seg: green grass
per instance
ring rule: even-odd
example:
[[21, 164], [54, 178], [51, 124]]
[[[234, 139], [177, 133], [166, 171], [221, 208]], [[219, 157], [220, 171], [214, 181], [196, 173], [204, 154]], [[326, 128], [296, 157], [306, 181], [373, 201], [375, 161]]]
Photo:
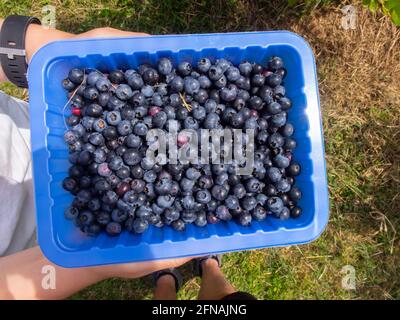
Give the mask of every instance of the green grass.
[[[82, 32], [96, 27], [107, 26], [156, 34], [240, 31], [276, 29], [290, 29], [305, 35], [316, 50], [325, 136], [331, 211], [330, 221], [326, 230], [319, 239], [308, 245], [233, 253], [224, 256], [223, 271], [237, 289], [250, 292], [261, 299], [373, 299], [400, 298], [399, 267], [399, 242], [397, 236], [400, 231], [399, 181], [400, 163], [399, 133], [400, 125], [400, 100], [371, 95], [368, 101], [357, 89], [346, 91], [341, 84], [342, 79], [348, 79], [348, 74], [342, 73], [347, 59], [345, 55], [353, 52], [340, 39], [346, 36], [341, 31], [325, 32], [324, 27], [337, 25], [339, 7], [334, 6], [337, 1], [329, 1], [332, 5], [307, 8], [307, 15], [302, 14], [302, 9], [287, 7], [287, 1], [282, 0], [253, 2], [242, 0], [218, 1], [204, 1], [153, 0], [137, 1], [120, 0], [102, 1], [87, 0], [55, 2], [57, 9], [57, 27], [70, 32]], [[123, 280], [113, 279], [101, 282], [75, 295], [71, 299], [151, 299], [151, 281], [146, 278], [138, 280]], [[41, 6], [53, 1], [3, 0], [0, 6], [0, 16], [15, 13], [41, 15]], [[186, 283], [178, 296], [183, 299], [195, 299], [200, 285], [199, 279], [191, 279], [189, 266], [185, 266], [184, 271]], [[357, 290], [351, 292], [341, 287], [342, 269], [345, 265], [353, 265], [356, 271]], [[25, 97], [27, 93], [10, 85], [1, 85], [1, 89], [20, 97]], [[394, 83], [386, 78], [381, 81], [382, 86], [392, 86], [394, 92], [400, 92], [399, 82]], [[381, 21], [369, 16], [367, 27], [379, 29]], [[344, 90], [349, 99], [338, 99], [337, 90]], [[362, 68], [364, 61], [358, 61], [355, 68]], [[380, 71], [381, 75], [391, 72], [390, 68]], [[369, 85], [369, 79], [363, 79], [363, 85]], [[359, 85], [354, 79], [348, 86]], [[365, 51], [369, 50], [358, 44]]]

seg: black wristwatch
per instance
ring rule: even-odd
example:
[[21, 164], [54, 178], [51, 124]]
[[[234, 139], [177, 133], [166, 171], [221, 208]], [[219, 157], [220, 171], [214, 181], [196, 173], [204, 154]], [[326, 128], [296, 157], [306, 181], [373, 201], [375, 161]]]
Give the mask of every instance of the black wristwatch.
[[34, 17], [14, 15], [10, 15], [4, 21], [0, 33], [0, 58], [1, 66], [5, 74], [10, 81], [19, 87], [27, 88], [28, 84], [26, 76], [27, 70], [25, 47], [25, 36], [28, 26], [32, 23], [41, 25], [40, 20]]

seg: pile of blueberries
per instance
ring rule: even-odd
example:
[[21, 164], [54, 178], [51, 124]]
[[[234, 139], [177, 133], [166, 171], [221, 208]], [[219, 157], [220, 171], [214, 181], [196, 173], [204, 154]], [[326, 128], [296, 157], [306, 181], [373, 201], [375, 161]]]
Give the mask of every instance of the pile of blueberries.
[[[63, 187], [75, 196], [65, 213], [65, 217], [74, 221], [75, 225], [88, 235], [95, 235], [104, 230], [110, 235], [118, 235], [124, 229], [136, 233], [143, 233], [150, 224], [157, 227], [170, 226], [176, 230], [183, 231], [186, 224], [192, 223], [200, 227], [232, 219], [243, 226], [249, 226], [253, 220], [261, 221], [270, 215], [283, 220], [300, 217], [301, 209], [297, 204], [301, 197], [301, 191], [295, 185], [295, 178], [300, 172], [300, 165], [292, 160], [292, 152], [297, 143], [292, 137], [294, 130], [293, 125], [287, 121], [288, 112], [292, 105], [291, 100], [285, 96], [285, 88], [283, 84], [286, 74], [282, 59], [278, 57], [271, 57], [265, 66], [245, 61], [236, 66], [225, 59], [218, 59], [213, 63], [207, 58], [202, 58], [194, 66], [188, 62], [181, 62], [175, 67], [169, 58], [160, 58], [156, 66], [142, 64], [136, 69], [114, 70], [106, 74], [94, 69], [71, 69], [61, 85], [67, 90], [72, 114], [65, 119], [69, 128], [63, 136], [69, 148], [69, 176], [63, 180]], [[146, 134], [152, 127], [168, 131], [168, 120], [176, 120], [181, 129], [210, 129], [221, 128], [254, 129], [255, 135], [254, 169], [251, 175], [236, 175], [235, 164], [173, 164], [159, 165], [145, 156], [148, 145]], [[183, 145], [188, 141], [180, 141], [178, 136], [178, 144]]]

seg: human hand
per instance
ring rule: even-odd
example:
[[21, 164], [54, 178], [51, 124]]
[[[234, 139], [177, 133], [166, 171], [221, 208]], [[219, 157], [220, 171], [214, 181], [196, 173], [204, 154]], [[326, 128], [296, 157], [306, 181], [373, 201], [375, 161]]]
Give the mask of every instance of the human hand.
[[[42, 26], [34, 24], [30, 24], [27, 29], [25, 39], [26, 60], [28, 64], [35, 52], [45, 45], [53, 41], [59, 40], [70, 39], [90, 38], [111, 37], [145, 36], [149, 35], [145, 33], [124, 31], [108, 27], [102, 28], [97, 28], [77, 35], [54, 29], [47, 29]], [[6, 76], [0, 65], [0, 83], [7, 80]], [[0, 31], [4, 20], [0, 17]]]
[[29, 62], [34, 53], [43, 46], [50, 42], [58, 40], [71, 39], [96, 38], [100, 38], [121, 37], [144, 36], [148, 36], [148, 34], [139, 32], [134, 32], [124, 31], [113, 28], [108, 27], [100, 28], [93, 29], [83, 33], [77, 35], [53, 29], [46, 29], [42, 26], [34, 24], [31, 24], [27, 30], [25, 44], [27, 61]]

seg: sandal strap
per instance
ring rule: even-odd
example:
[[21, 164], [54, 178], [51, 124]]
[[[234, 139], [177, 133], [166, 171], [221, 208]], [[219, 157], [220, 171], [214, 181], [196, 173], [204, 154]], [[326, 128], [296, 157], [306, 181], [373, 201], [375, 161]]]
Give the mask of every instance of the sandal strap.
[[211, 255], [197, 258], [194, 260], [195, 268], [195, 270], [194, 271], [196, 276], [198, 276], [202, 277], [202, 262], [208, 259], [213, 259], [217, 261], [219, 267], [223, 266], [222, 265], [222, 255], [220, 254], [213, 254], [215, 255]]
[[169, 269], [164, 269], [153, 273], [153, 282], [154, 286], [156, 286], [158, 279], [163, 276], [168, 274], [173, 276], [173, 277], [175, 281], [175, 288], [177, 293], [182, 286], [183, 282], [183, 278], [180, 272], [177, 268], [167, 268]]

